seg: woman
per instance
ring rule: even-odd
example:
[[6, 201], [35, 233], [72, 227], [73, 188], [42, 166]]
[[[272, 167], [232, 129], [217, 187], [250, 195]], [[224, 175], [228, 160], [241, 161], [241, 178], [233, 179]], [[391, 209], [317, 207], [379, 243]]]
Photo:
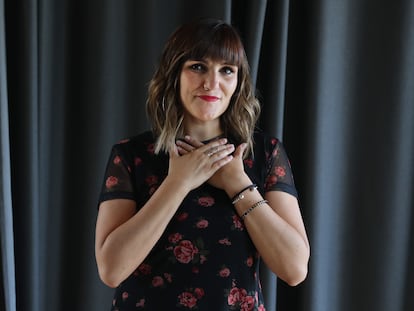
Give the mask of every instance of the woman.
[[185, 25], [175, 31], [167, 42], [158, 67], [150, 83], [147, 105], [148, 114], [153, 129], [114, 145], [107, 167], [100, 200], [96, 229], [96, 256], [99, 273], [103, 283], [116, 288], [112, 310], [265, 310], [259, 278], [259, 265], [261, 258], [277, 276], [291, 285], [299, 284], [306, 278], [309, 255], [309, 246], [297, 199], [297, 195], [287, 157], [281, 142], [254, 128], [261, 109], [250, 80], [248, 61], [239, 35], [232, 26], [218, 20], [204, 19]]

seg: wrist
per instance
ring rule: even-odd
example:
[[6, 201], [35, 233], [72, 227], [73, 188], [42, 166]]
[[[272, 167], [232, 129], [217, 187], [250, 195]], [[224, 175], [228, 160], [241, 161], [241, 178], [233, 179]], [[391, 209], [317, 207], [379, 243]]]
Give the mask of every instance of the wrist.
[[180, 178], [174, 178], [169, 175], [166, 175], [168, 176], [164, 179], [163, 184], [164, 184], [171, 189], [174, 189], [174, 191], [181, 195], [186, 196], [192, 189], [191, 185], [188, 183], [186, 183], [184, 179]]
[[228, 182], [226, 184], [226, 189], [224, 189], [229, 197], [231, 199], [235, 197], [238, 194], [244, 189], [246, 188], [246, 189], [253, 184], [253, 183], [250, 178], [246, 175], [244, 176], [239, 178]]
[[245, 192], [251, 192], [257, 189], [257, 185], [255, 184], [250, 184], [249, 186], [245, 187], [239, 191], [236, 195], [231, 198], [232, 203], [233, 205], [240, 201], [240, 200], [244, 199], [245, 195]]

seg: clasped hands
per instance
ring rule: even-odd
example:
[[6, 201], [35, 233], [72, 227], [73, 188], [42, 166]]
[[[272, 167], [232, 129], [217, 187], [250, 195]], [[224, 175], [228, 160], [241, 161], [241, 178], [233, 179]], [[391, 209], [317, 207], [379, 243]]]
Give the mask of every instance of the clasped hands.
[[243, 161], [243, 154], [246, 148], [247, 144], [243, 143], [236, 147], [232, 144], [229, 144], [226, 138], [217, 139], [205, 144], [189, 136], [185, 136], [184, 140], [177, 140], [175, 150], [170, 151], [170, 161], [169, 174], [178, 174], [189, 183], [189, 187], [193, 189], [199, 186], [206, 181], [213, 186], [226, 191], [226, 186], [232, 183], [232, 181], [236, 182], [241, 177], [245, 176]]

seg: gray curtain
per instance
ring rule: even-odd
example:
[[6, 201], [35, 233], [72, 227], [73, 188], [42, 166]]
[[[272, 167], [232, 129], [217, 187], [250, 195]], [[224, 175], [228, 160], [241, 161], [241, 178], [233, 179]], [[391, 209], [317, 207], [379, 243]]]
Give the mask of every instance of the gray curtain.
[[414, 2], [410, 0], [322, 0], [316, 1], [194, 0], [100, 0], [77, 1], [69, 0], [0, 0], [0, 174], [1, 276], [0, 309], [8, 311], [79, 310], [109, 310], [113, 292], [98, 279], [94, 255], [94, 231], [97, 199], [110, 146], [121, 138], [129, 136], [148, 128], [145, 112], [146, 88], [166, 38], [181, 23], [200, 16], [218, 17], [233, 23], [241, 32], [252, 69], [252, 75], [264, 108], [260, 126], [283, 140], [292, 164], [304, 218], [311, 244], [311, 257], [308, 280], [292, 289], [262, 268], [267, 310], [346, 311], [350, 310], [403, 311], [414, 310], [413, 283], [414, 237], [414, 120]]

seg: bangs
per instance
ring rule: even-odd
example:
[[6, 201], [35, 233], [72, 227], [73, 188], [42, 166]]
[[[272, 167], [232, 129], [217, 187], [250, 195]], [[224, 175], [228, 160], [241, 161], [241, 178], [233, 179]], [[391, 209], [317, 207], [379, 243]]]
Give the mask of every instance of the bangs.
[[204, 59], [209, 58], [213, 60], [223, 61], [231, 65], [241, 67], [244, 62], [246, 57], [244, 52], [244, 48], [239, 35], [234, 28], [223, 22], [205, 20], [204, 23], [198, 24], [198, 27], [191, 27], [191, 24], [184, 28], [182, 32], [177, 34], [176, 41], [181, 46], [180, 50], [183, 51], [183, 55], [185, 59]]
[[243, 46], [237, 37], [227, 31], [219, 32], [208, 34], [202, 38], [198, 41], [189, 49], [188, 54], [189, 59], [202, 59], [209, 58], [213, 60], [220, 61], [239, 67], [242, 65], [244, 58]]

